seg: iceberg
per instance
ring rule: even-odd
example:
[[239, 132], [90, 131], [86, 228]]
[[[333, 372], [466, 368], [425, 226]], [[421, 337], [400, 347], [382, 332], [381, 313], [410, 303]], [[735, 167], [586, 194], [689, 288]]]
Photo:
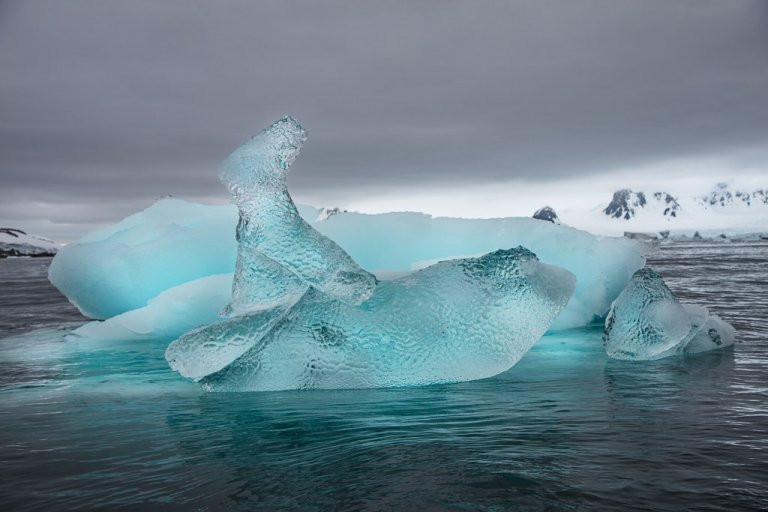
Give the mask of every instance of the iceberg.
[[[168, 197], [116, 224], [95, 231], [61, 249], [52, 262], [48, 278], [86, 317], [117, 320], [83, 327], [76, 335], [93, 338], [145, 339], [156, 335], [165, 339], [175, 339], [194, 326], [220, 319], [212, 313], [228, 287], [221, 278], [205, 281], [210, 297], [190, 292], [181, 308], [179, 287], [209, 277], [235, 273], [230, 300], [221, 306], [221, 316], [230, 317], [273, 310], [274, 322], [312, 287], [354, 306], [372, 293], [376, 278], [387, 281], [445, 260], [482, 256], [501, 247], [525, 246], [544, 263], [564, 268], [576, 276], [576, 290], [549, 330], [575, 328], [602, 319], [635, 270], [644, 266], [643, 246], [631, 240], [597, 237], [583, 231], [525, 218], [477, 219], [441, 218], [410, 212], [371, 215], [334, 210], [334, 215], [322, 215], [319, 209], [302, 205], [294, 206], [285, 187], [285, 174], [306, 140], [306, 132], [293, 120], [285, 117], [236, 150], [221, 166], [220, 177], [234, 197], [235, 205], [201, 205]], [[159, 313], [164, 292], [169, 292], [179, 313], [163, 318]], [[205, 354], [222, 349], [214, 343], [199, 347], [184, 345], [184, 351], [202, 350], [197, 360], [212, 359]], [[228, 343], [234, 355], [249, 348]], [[194, 373], [209, 374], [212, 368], [204, 364]], [[182, 311], [190, 311], [191, 319], [182, 320]]]
[[286, 188], [286, 174], [306, 138], [306, 132], [291, 118], [281, 119], [236, 150], [222, 165], [220, 176], [239, 209], [237, 261], [230, 305], [225, 309], [228, 319], [195, 329], [169, 344], [165, 356], [172, 368], [187, 378], [202, 381], [204, 388], [213, 391], [254, 391], [313, 388], [364, 388], [453, 382], [492, 376], [511, 367], [543, 334], [574, 293], [575, 279], [568, 271], [540, 263], [534, 254], [525, 248], [498, 250], [480, 257], [446, 260], [396, 279], [379, 283], [335, 243], [315, 230], [301, 218]]
[[[568, 271], [540, 263], [534, 254], [523, 248], [496, 251], [480, 257], [445, 261], [394, 280], [381, 282], [368, 300], [359, 305], [349, 305], [311, 287], [293, 308], [276, 321], [262, 312], [236, 317], [192, 331], [170, 345], [166, 354], [171, 366], [184, 375], [201, 381], [203, 388], [212, 391], [252, 391], [321, 388], [360, 388], [417, 385], [462, 381], [490, 377], [508, 369], [542, 336], [558, 313], [565, 307], [574, 289], [575, 279]], [[185, 346], [200, 347], [212, 342], [225, 349], [207, 354], [212, 358], [221, 352], [221, 360], [204, 365], [222, 370], [203, 376], [198, 352], [186, 358]], [[243, 355], [233, 361], [227, 345], [236, 345], [235, 354], [247, 345]]]
[[726, 347], [734, 344], [735, 332], [733, 327], [701, 306], [681, 304], [667, 286], [660, 275], [649, 268], [643, 268], [634, 273], [631, 280], [612, 305], [606, 320], [603, 340], [606, 351], [611, 358], [630, 360], [653, 360], [680, 354], [692, 354]]
[[[381, 279], [396, 277], [436, 262], [452, 258], [482, 255], [502, 247], [524, 246], [536, 254], [542, 262], [567, 269], [577, 277], [576, 290], [570, 302], [553, 323], [552, 331], [583, 326], [603, 317], [635, 271], [643, 266], [646, 247], [634, 240], [596, 236], [573, 228], [526, 218], [472, 219], [438, 217], [412, 212], [369, 214], [342, 212], [315, 223], [318, 209], [298, 204], [299, 215], [313, 228], [333, 241], [358, 264]], [[235, 272], [238, 248], [234, 235], [238, 221], [238, 209], [232, 205], [202, 205], [168, 197], [114, 225], [97, 230], [62, 248], [53, 260], [49, 273], [50, 281], [88, 317], [104, 319], [142, 307], [164, 290], [201, 277]], [[233, 296], [233, 308], [240, 304], [247, 310], [249, 300], [244, 296]]]

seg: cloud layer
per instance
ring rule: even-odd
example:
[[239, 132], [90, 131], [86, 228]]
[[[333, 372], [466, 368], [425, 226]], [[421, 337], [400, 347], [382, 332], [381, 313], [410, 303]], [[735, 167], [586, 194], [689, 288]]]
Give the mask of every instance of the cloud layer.
[[240, 142], [276, 118], [290, 112], [308, 127], [310, 139], [290, 183], [297, 196], [323, 201], [440, 187], [462, 187], [520, 180], [529, 182], [604, 181], [622, 170], [647, 167], [674, 160], [713, 157], [733, 174], [765, 164], [768, 118], [768, 3], [759, 1], [636, 1], [408, 2], [183, 2], [30, 1], [0, 2], [0, 219], [42, 226], [52, 221], [48, 234], [67, 237], [95, 224], [115, 220], [165, 194], [223, 202], [227, 192], [217, 183], [215, 165]]

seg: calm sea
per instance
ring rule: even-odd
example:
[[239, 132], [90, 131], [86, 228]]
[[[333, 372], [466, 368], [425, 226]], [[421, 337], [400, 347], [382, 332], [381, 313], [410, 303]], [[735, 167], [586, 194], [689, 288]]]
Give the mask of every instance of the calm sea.
[[512, 370], [491, 379], [460, 384], [405, 389], [225, 394], [205, 394], [170, 371], [163, 358], [164, 344], [64, 342], [62, 336], [85, 320], [46, 282], [47, 259], [0, 259], [0, 510], [371, 510], [541, 511], [548, 510], [767, 510], [768, 498], [768, 242], [675, 242], [661, 246], [649, 262], [684, 301], [706, 305], [736, 326], [739, 334], [735, 348], [693, 357], [634, 363], [608, 360], [601, 346], [601, 325], [543, 338]]

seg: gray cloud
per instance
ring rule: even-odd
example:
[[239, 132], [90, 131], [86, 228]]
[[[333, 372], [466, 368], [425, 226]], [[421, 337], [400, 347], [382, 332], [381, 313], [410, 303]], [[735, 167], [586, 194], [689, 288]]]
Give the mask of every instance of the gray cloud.
[[290, 184], [296, 192], [345, 188], [366, 191], [380, 187], [413, 187], [434, 184], [491, 183], [512, 178], [553, 181], [578, 176], [606, 176], [618, 168], [692, 156], [753, 154], [764, 146], [768, 125], [768, 3], [761, 1], [652, 1], [393, 2], [103, 2], [24, 1], [0, 3], [0, 219], [27, 219], [18, 210], [40, 202], [62, 208], [46, 208], [44, 220], [67, 223], [67, 232], [77, 233], [79, 224], [111, 221], [163, 194], [225, 201], [227, 196], [214, 175], [217, 163], [243, 140], [276, 118], [291, 112], [310, 129], [310, 140]]

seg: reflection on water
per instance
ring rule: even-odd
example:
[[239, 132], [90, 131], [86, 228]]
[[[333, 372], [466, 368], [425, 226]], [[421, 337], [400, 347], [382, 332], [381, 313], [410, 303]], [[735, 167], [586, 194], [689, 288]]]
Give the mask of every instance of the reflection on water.
[[[79, 316], [44, 284], [44, 265], [33, 271], [17, 259], [12, 271], [0, 260], [0, 281], [9, 292], [2, 300], [11, 302], [15, 285], [7, 286], [9, 273], [23, 268], [48, 303], [44, 317], [24, 316], [16, 324], [4, 304], [0, 309], [5, 336], [0, 343], [0, 501], [11, 510], [123, 508], [177, 510], [288, 510], [652, 510], [758, 510], [768, 508], [768, 342], [764, 296], [768, 274], [768, 244], [672, 243], [650, 260], [684, 301], [705, 304], [734, 324], [740, 333], [735, 348], [692, 357], [646, 362], [608, 361], [601, 347], [601, 326], [544, 337], [513, 369], [494, 378], [462, 384], [403, 389], [227, 394], [204, 394], [169, 371], [163, 359], [164, 343], [102, 343], [61, 341]], [[43, 324], [48, 329], [23, 332]]]

